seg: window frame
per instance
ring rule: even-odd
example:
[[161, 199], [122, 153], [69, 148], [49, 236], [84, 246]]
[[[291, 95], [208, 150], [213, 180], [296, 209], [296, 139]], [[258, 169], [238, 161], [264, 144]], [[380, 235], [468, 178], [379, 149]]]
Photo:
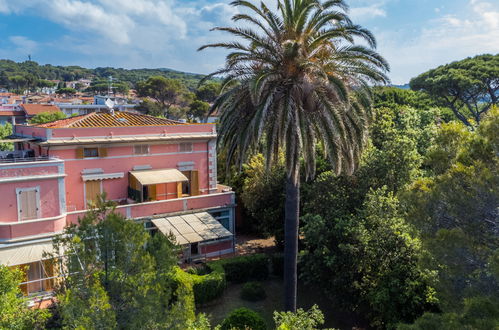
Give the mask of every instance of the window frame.
[[[99, 156], [99, 148], [97, 147], [93, 148], [92, 146], [92, 148], [84, 147], [83, 150], [83, 157], [84, 159], [89, 158], [98, 158]], [[85, 151], [87, 150], [96, 150], [97, 154], [96, 156], [86, 156]]]
[[[194, 149], [194, 146], [192, 142], [181, 142], [178, 144], [179, 148], [179, 152], [184, 153], [192, 153]], [[184, 150], [186, 145], [188, 145], [190, 146], [189, 150]]]
[[[17, 209], [18, 217], [18, 222], [22, 222], [34, 220], [42, 218], [41, 217], [41, 212], [40, 191], [40, 186], [34, 186], [36, 187], [16, 188]], [[22, 192], [26, 192], [29, 191], [35, 191], [36, 216], [36, 218], [32, 219], [23, 219], [22, 217], [21, 206], [21, 194]]]
[[[136, 155], [149, 155], [150, 153], [150, 145], [148, 144], [137, 144], [133, 146], [133, 154]], [[137, 147], [140, 147], [142, 152], [145, 146], [146, 149], [146, 150], [147, 151], [138, 153], [137, 151]]]

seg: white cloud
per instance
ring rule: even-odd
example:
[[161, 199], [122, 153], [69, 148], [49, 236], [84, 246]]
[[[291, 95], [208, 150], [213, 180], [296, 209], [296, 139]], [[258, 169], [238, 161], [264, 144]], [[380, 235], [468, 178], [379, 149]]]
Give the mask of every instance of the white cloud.
[[15, 52], [20, 53], [18, 54], [28, 55], [32, 53], [37, 49], [38, 45], [38, 43], [23, 36], [9, 36], [9, 41], [15, 45]]
[[466, 14], [461, 16], [451, 15], [445, 15], [438, 19], [421, 23], [425, 26], [415, 38], [401, 41], [396, 32], [386, 31], [377, 33], [380, 53], [386, 57], [392, 68], [391, 76], [394, 83], [406, 83], [411, 78], [427, 70], [445, 63], [484, 53], [499, 53], [499, 43], [497, 37], [499, 33], [499, 5], [493, 5], [489, 2], [477, 0], [471, 0]]
[[349, 12], [351, 17], [354, 22], [357, 21], [364, 21], [377, 17], [386, 17], [386, 11], [382, 8], [384, 4], [385, 3], [376, 3], [368, 6], [358, 7], [351, 8]]

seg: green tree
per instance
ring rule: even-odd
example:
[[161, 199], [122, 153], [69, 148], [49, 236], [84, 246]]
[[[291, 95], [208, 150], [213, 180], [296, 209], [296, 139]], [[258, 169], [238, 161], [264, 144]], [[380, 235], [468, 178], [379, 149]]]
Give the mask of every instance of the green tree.
[[187, 93], [187, 90], [180, 80], [171, 79], [160, 76], [153, 76], [144, 81], [138, 82], [136, 88], [139, 97], [150, 97], [160, 104], [164, 110], [166, 115], [169, 116], [169, 108], [173, 105], [178, 103], [183, 95], [183, 94]]
[[[389, 68], [384, 59], [373, 50], [376, 44], [374, 37], [370, 32], [352, 23], [342, 10], [346, 8], [344, 1], [296, 0], [281, 0], [275, 13], [269, 10], [263, 2], [258, 6], [246, 1], [234, 1], [233, 5], [251, 14], [236, 14], [232, 20], [247, 22], [251, 28], [217, 28], [249, 43], [223, 42], [204, 46], [200, 48], [225, 48], [234, 51], [228, 55], [225, 67], [209, 76], [222, 75], [226, 77], [223, 86], [229, 83], [237, 82], [217, 99], [213, 108], [218, 110], [221, 115], [219, 144], [228, 150], [227, 160], [244, 163], [257, 147], [262, 143], [268, 169], [276, 161], [280, 148], [285, 152], [286, 166], [285, 247], [285, 310], [295, 311], [297, 278], [296, 266], [298, 250], [300, 158], [304, 160], [306, 177], [313, 177], [315, 173], [316, 142], [321, 140], [336, 172], [354, 172], [365, 140], [367, 123], [370, 117], [368, 82], [388, 82], [384, 72]], [[355, 37], [368, 42], [368, 48], [354, 43]]]
[[73, 95], [77, 93], [76, 89], [67, 87], [61, 87], [63, 88], [58, 88], [55, 93], [58, 94]]
[[499, 202], [499, 176], [497, 171], [499, 163], [499, 140], [497, 133], [499, 126], [499, 111], [493, 108], [485, 117], [477, 130], [470, 133], [463, 124], [451, 123], [442, 127], [439, 132], [426, 162], [435, 175], [417, 180], [401, 196], [410, 222], [420, 230], [425, 246], [431, 253], [431, 258], [427, 261], [428, 265], [438, 272], [438, 282], [437, 291], [444, 311], [452, 311], [461, 307], [464, 298], [475, 296], [487, 296], [499, 290], [499, 282], [493, 271], [492, 265], [489, 261], [499, 248], [499, 219], [497, 213]]
[[[79, 220], [79, 224], [66, 227], [64, 233], [55, 240], [55, 248], [67, 251], [67, 257], [64, 265], [69, 274], [65, 278], [59, 295], [65, 324], [69, 327], [78, 326], [100, 328], [104, 324], [112, 325], [116, 322], [118, 328], [137, 329], [182, 328], [195, 311], [183, 310], [188, 308], [175, 292], [178, 285], [174, 278], [174, 267], [177, 261], [176, 248], [170, 240], [162, 235], [151, 236], [140, 223], [125, 219], [121, 214], [114, 212], [114, 203], [105, 201], [103, 195], [95, 206]], [[93, 308], [97, 309], [95, 313], [88, 312]]]
[[[7, 123], [3, 125], [0, 125], [0, 139], [4, 139], [9, 136], [13, 134], [13, 129], [12, 124], [8, 123]], [[0, 151], [14, 150], [13, 149], [13, 143], [6, 142], [2, 142], [1, 144], [0, 142]]]
[[267, 170], [265, 167], [265, 160], [263, 154], [258, 154], [249, 159], [248, 163], [243, 165], [243, 171], [244, 179], [242, 189], [240, 196], [244, 206], [246, 207], [252, 217], [251, 224], [253, 230], [266, 236], [274, 236], [277, 244], [282, 247], [284, 242], [284, 232], [283, 227], [285, 195], [284, 185], [286, 178], [286, 174], [283, 156], [280, 161]]
[[26, 299], [22, 297], [22, 294], [19, 287], [22, 277], [22, 271], [18, 269], [10, 269], [4, 265], [0, 265], [0, 329], [41, 329], [45, 320], [48, 318], [49, 314], [48, 310], [35, 310], [28, 307]]
[[62, 294], [58, 296], [59, 300], [59, 311], [62, 321], [64, 329], [117, 329], [116, 316], [109, 301], [109, 297], [96, 276], [90, 276], [85, 280], [89, 281], [78, 287], [69, 288]]
[[48, 87], [50, 88], [55, 86], [56, 84], [54, 82], [47, 80], [43, 79], [41, 79], [37, 81], [37, 86], [41, 88]]
[[66, 118], [66, 116], [63, 112], [57, 111], [59, 112], [43, 112], [36, 115], [32, 118], [29, 120], [30, 124], [41, 124], [50, 122]]
[[318, 329], [318, 326], [324, 324], [324, 318], [323, 314], [320, 310], [317, 305], [313, 305], [307, 312], [300, 308], [295, 313], [289, 312], [274, 312], [274, 320], [277, 330], [311, 330]]
[[189, 105], [189, 109], [187, 111], [187, 115], [191, 121], [195, 120], [196, 119], [204, 119], [207, 115], [209, 111], [210, 107], [209, 103], [199, 100], [195, 100]]
[[497, 105], [499, 96], [499, 54], [497, 55], [481, 55], [444, 65], [426, 72], [411, 80], [410, 85], [413, 90], [418, 90], [426, 92], [443, 105], [450, 108], [454, 113], [457, 118], [469, 127], [473, 126], [471, 119], [478, 125], [481, 120], [483, 115], [490, 109], [492, 105]]
[[484, 330], [497, 329], [499, 325], [499, 301], [496, 299], [481, 297], [474, 297], [465, 300], [463, 308], [459, 313], [455, 313], [451, 312], [438, 314], [434, 313], [426, 313], [413, 324], [402, 324], [397, 327], [398, 330], [448, 330], [463, 329]]
[[368, 193], [362, 208], [354, 215], [347, 215], [337, 218], [328, 218], [318, 215], [309, 214], [304, 217], [305, 255], [301, 258], [304, 279], [317, 284], [338, 301], [343, 307], [357, 312], [370, 320], [372, 327], [384, 328], [402, 321], [410, 322], [427, 310], [432, 310], [437, 302], [434, 295], [434, 291], [430, 285], [431, 274], [419, 267], [422, 257], [421, 242], [411, 234], [411, 230], [402, 217], [397, 198], [384, 188]]
[[215, 101], [215, 100], [220, 93], [221, 89], [221, 84], [217, 82], [207, 82], [199, 87], [196, 91], [196, 95], [198, 99], [202, 100], [202, 101], [210, 103]]
[[142, 99], [141, 103], [136, 107], [137, 110], [142, 111], [149, 115], [157, 117], [165, 115], [164, 114], [162, 107], [156, 102], [152, 101], [148, 99]]

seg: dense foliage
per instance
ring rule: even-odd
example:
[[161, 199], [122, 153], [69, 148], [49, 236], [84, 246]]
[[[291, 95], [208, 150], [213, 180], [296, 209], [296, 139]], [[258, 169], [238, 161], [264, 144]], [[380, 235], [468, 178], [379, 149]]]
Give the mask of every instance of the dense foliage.
[[315, 304], [307, 312], [302, 309], [298, 309], [296, 313], [286, 312], [274, 312], [274, 320], [277, 330], [314, 330], [319, 328], [324, 322], [324, 317], [320, 309]]
[[175, 275], [176, 249], [169, 239], [161, 235], [150, 236], [139, 223], [127, 220], [121, 215], [114, 212], [112, 203], [100, 199], [95, 209], [90, 210], [77, 224], [66, 227], [63, 234], [55, 239], [56, 251], [63, 249], [68, 253], [64, 265], [68, 273], [60, 287], [58, 297], [59, 303], [58, 308], [64, 326], [70, 328], [125, 328], [130, 329], [183, 328], [187, 321], [193, 319], [193, 300], [190, 308], [182, 293], [185, 289]]
[[[9, 136], [12, 135], [13, 129], [12, 124], [8, 123], [7, 123], [3, 125], [0, 125], [0, 139], [4, 139]], [[13, 143], [9, 142], [0, 142], [0, 151], [4, 151], [13, 150]]]
[[43, 112], [36, 115], [29, 120], [30, 124], [41, 124], [51, 122], [56, 120], [65, 119], [66, 115], [62, 112]]
[[483, 116], [493, 105], [497, 105], [499, 100], [499, 54], [496, 55], [481, 55], [444, 65], [426, 72], [411, 80], [410, 85], [412, 89], [425, 91], [439, 103], [451, 109], [457, 118], [469, 127], [479, 124]]
[[0, 264], [0, 329], [38, 329], [42, 327], [44, 321], [48, 316], [48, 311], [44, 310], [30, 309], [26, 303], [26, 299], [22, 297], [21, 291], [19, 287], [22, 277], [22, 271], [18, 269], [10, 269], [6, 266]]
[[371, 32], [353, 23], [347, 14], [347, 6], [344, 1], [298, 0], [279, 0], [275, 11], [271, 11], [263, 1], [258, 6], [248, 1], [235, 1], [231, 3], [243, 13], [232, 16], [233, 23], [244, 22], [248, 27], [220, 27], [214, 29], [231, 34], [238, 41], [227, 41], [205, 45], [199, 49], [221, 48], [230, 50], [224, 67], [209, 76], [223, 75], [225, 79], [221, 94], [214, 103], [213, 109], [220, 113], [219, 145], [226, 150], [227, 161], [243, 164], [261, 145], [268, 169], [276, 162], [281, 152], [285, 154], [286, 182], [286, 193], [284, 231], [285, 309], [296, 311], [298, 237], [300, 193], [300, 159], [304, 160], [304, 173], [309, 179], [316, 173], [316, 142], [320, 141], [329, 161], [336, 173], [352, 173], [356, 168], [366, 139], [367, 125], [370, 118], [370, 83], [388, 83], [386, 73], [389, 67], [385, 60], [375, 51], [376, 41]]

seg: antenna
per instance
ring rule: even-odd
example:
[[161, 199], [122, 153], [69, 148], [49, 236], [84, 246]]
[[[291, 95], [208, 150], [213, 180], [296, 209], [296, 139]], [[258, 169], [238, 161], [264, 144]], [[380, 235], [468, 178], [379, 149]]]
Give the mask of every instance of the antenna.
[[113, 114], [114, 116], [114, 108], [115, 102], [109, 98], [105, 101], [105, 105], [109, 108], [108, 109], [112, 116]]

